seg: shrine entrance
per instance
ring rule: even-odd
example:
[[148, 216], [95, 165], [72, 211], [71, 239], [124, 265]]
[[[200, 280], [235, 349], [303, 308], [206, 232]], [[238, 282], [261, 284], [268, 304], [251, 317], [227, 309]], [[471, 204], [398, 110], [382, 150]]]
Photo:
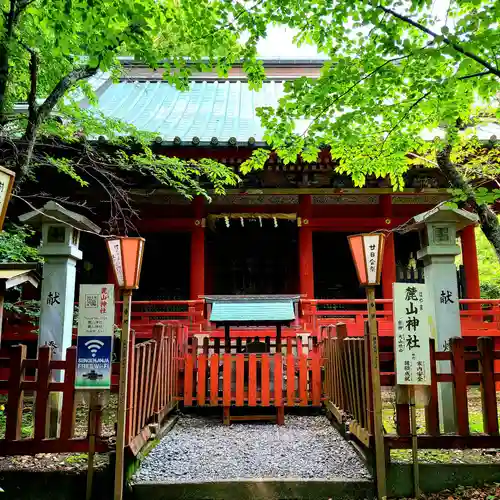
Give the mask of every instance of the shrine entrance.
[[207, 258], [206, 273], [206, 284], [208, 293], [219, 295], [256, 295], [293, 294], [298, 292], [298, 256], [297, 243], [298, 233], [296, 221], [258, 218], [247, 218], [243, 220], [235, 219], [227, 220], [219, 219], [208, 229], [206, 243]]
[[350, 233], [338, 232], [314, 232], [313, 237], [314, 272], [315, 298], [324, 299], [365, 298], [364, 290], [360, 287], [350, 252], [347, 238]]

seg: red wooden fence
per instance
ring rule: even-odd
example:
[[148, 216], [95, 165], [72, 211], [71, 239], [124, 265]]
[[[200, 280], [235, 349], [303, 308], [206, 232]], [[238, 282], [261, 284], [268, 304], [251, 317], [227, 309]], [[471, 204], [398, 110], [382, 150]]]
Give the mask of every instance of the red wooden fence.
[[[450, 342], [450, 350], [441, 352], [435, 350], [435, 342], [431, 339], [431, 362], [432, 384], [430, 388], [430, 399], [425, 416], [425, 434], [418, 437], [419, 447], [424, 448], [496, 448], [500, 447], [497, 399], [495, 382], [500, 381], [500, 374], [494, 372], [494, 361], [500, 359], [500, 351], [495, 351], [493, 339], [489, 337], [482, 337], [477, 340], [477, 351], [465, 351], [465, 338], [457, 337]], [[451, 435], [441, 433], [438, 406], [438, 383], [451, 382], [453, 386], [457, 427], [456, 432]], [[408, 404], [400, 404], [396, 406], [397, 434], [386, 436], [386, 442], [389, 448], [411, 448], [411, 443]], [[483, 433], [472, 433], [470, 427], [467, 389], [472, 386], [479, 386], [481, 393], [481, 410], [483, 422]], [[437, 373], [436, 361], [450, 361], [451, 367], [450, 373]], [[381, 372], [381, 384], [393, 386], [395, 382], [395, 374]], [[466, 371], [466, 361], [477, 361], [479, 367], [478, 371]], [[381, 353], [381, 362], [393, 362], [395, 354], [391, 353]]]
[[[349, 336], [364, 336], [364, 323], [367, 319], [367, 299], [302, 299], [300, 303], [301, 309], [301, 318], [305, 329], [317, 333], [322, 327], [342, 323], [346, 323]], [[461, 334], [465, 337], [471, 336], [476, 337], [483, 335], [494, 336], [500, 336], [500, 299], [460, 299]], [[376, 315], [378, 320], [379, 336], [393, 336], [392, 299], [376, 299], [377, 310]]]
[[186, 355], [185, 362], [183, 400], [185, 406], [203, 405], [230, 407], [250, 407], [321, 406], [322, 401], [321, 384], [321, 360], [320, 353], [317, 349], [307, 353], [289, 354], [275, 353], [253, 354], [223, 354], [191, 353]]
[[[494, 361], [500, 359], [500, 351], [495, 351], [493, 338], [483, 336], [477, 340], [476, 350], [468, 352], [465, 348], [465, 339], [460, 336], [451, 340], [449, 351], [436, 351], [434, 339], [430, 340], [432, 384], [429, 389], [430, 399], [425, 411], [425, 432], [418, 435], [418, 447], [423, 448], [439, 449], [446, 448], [499, 448], [500, 444], [496, 382], [500, 381], [500, 374], [494, 372]], [[341, 324], [324, 332], [324, 339], [321, 348], [325, 357], [325, 382], [324, 386], [327, 399], [327, 405], [338, 420], [348, 423], [352, 434], [362, 443], [368, 446], [372, 445], [372, 427], [371, 398], [365, 398], [366, 387], [370, 395], [370, 371], [366, 337], [357, 339], [347, 338], [345, 326]], [[440, 427], [438, 400], [438, 384], [451, 382], [454, 391], [457, 428], [454, 433], [442, 434]], [[411, 448], [410, 415], [409, 402], [396, 405], [396, 432], [385, 434], [385, 442], [388, 448]], [[471, 432], [469, 419], [468, 390], [472, 386], [479, 387], [481, 392], [481, 410], [483, 422], [482, 432]], [[384, 371], [384, 367], [393, 367], [394, 359], [394, 351], [380, 353], [381, 373], [381, 386], [395, 390], [395, 373], [391, 371]], [[437, 373], [436, 361], [450, 361], [450, 373]], [[469, 361], [476, 361], [479, 367], [477, 371], [468, 371], [465, 363]], [[335, 328], [337, 335], [330, 335]]]
[[136, 345], [132, 338], [129, 365], [129, 371], [127, 429], [127, 442], [134, 455], [138, 452], [151, 436], [149, 424], [160, 423], [164, 418], [177, 404], [179, 389], [179, 375], [181, 364], [187, 348], [187, 328], [180, 324], [158, 324], [153, 327], [153, 339]]
[[[0, 390], [7, 392], [5, 437], [0, 440], [0, 455], [72, 452], [84, 452], [88, 450], [88, 438], [74, 438], [74, 430], [76, 403], [75, 398], [75, 389], [76, 347], [71, 347], [66, 351], [66, 360], [62, 361], [51, 360], [51, 348], [47, 346], [39, 349], [37, 359], [26, 359], [26, 346], [19, 345], [9, 349], [9, 357], [0, 357], [0, 366], [7, 368], [8, 378], [0, 381]], [[47, 438], [48, 411], [50, 398], [53, 392], [58, 392], [62, 394], [62, 411], [59, 434], [57, 438]], [[34, 431], [32, 436], [23, 439], [21, 435], [23, 406], [25, 397], [25, 393], [33, 393], [34, 411]], [[64, 378], [62, 382], [52, 382], [52, 370], [64, 370]], [[98, 438], [96, 442], [96, 451], [103, 452], [109, 450], [106, 442]], [[36, 375], [27, 380], [26, 372], [36, 370]], [[101, 435], [98, 428], [97, 436]]]
[[[189, 327], [191, 333], [209, 332], [211, 337], [224, 338], [224, 329], [214, 329], [208, 320], [210, 307], [204, 300], [165, 300], [133, 301], [132, 306], [132, 328], [136, 330], [136, 338], [151, 338], [153, 325], [159, 322], [179, 321]], [[298, 333], [308, 332], [316, 335], [322, 327], [342, 322], [346, 323], [350, 336], [363, 336], [363, 322], [367, 319], [366, 299], [302, 299], [299, 304], [296, 322], [289, 328], [283, 328], [282, 337], [293, 337]], [[462, 336], [472, 336], [487, 335], [500, 337], [500, 299], [460, 299]], [[6, 311], [4, 315], [3, 341], [36, 342], [38, 337], [35, 332], [36, 326], [31, 323], [28, 317]], [[393, 336], [392, 313], [392, 299], [377, 299], [377, 317], [379, 321], [379, 331], [381, 336]], [[116, 325], [120, 326], [122, 302], [116, 302]], [[231, 336], [248, 336], [248, 333], [234, 328]], [[267, 329], [267, 331], [258, 333], [263, 337], [268, 335], [274, 337], [276, 329]]]
[[227, 344], [224, 338], [206, 334], [202, 334], [191, 337], [189, 341], [189, 352], [195, 352], [198, 354], [214, 354], [231, 353], [236, 354], [249, 352], [249, 347], [259, 343], [261, 347], [265, 347], [265, 352], [270, 353], [274, 353], [279, 352], [283, 354], [288, 354], [307, 353], [318, 348], [319, 340], [317, 335], [301, 334], [294, 333], [293, 337], [290, 336], [282, 338], [279, 343], [276, 337], [261, 334], [260, 332], [253, 331], [259, 335], [248, 336], [249, 332], [239, 331], [241, 332], [231, 332], [231, 338], [229, 343]]

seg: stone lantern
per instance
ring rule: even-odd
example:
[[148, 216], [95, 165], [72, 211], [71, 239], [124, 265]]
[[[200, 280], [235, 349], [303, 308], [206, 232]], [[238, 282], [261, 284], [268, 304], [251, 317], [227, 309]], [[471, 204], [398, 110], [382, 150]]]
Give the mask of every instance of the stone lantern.
[[[455, 262], [456, 256], [460, 254], [460, 248], [457, 244], [457, 232], [479, 221], [477, 215], [464, 210], [452, 208], [446, 205], [440, 205], [428, 211], [413, 217], [402, 232], [419, 231], [421, 247], [416, 256], [424, 262], [425, 281], [432, 306], [431, 310], [433, 314], [433, 334], [436, 340], [436, 350], [448, 350], [450, 346], [450, 339], [461, 335], [457, 274]], [[440, 417], [443, 423], [445, 432], [454, 432], [456, 428], [456, 419], [454, 399], [451, 383], [439, 383]], [[437, 368], [439, 372], [450, 373], [450, 361], [440, 361]]]
[[[66, 349], [72, 345], [72, 337], [75, 294], [76, 264], [82, 257], [82, 253], [79, 249], [80, 230], [89, 231], [98, 234], [101, 229], [85, 217], [72, 211], [66, 209], [54, 201], [49, 201], [41, 208], [19, 216], [21, 222], [29, 224], [42, 232], [42, 240], [38, 251], [44, 258], [41, 294], [41, 301], [39, 346], [49, 345], [52, 349], [52, 357], [56, 360], [65, 359]], [[54, 436], [57, 429], [57, 422], [59, 417], [60, 401], [51, 402], [50, 435]], [[62, 370], [54, 370], [52, 380], [62, 382], [63, 374]]]

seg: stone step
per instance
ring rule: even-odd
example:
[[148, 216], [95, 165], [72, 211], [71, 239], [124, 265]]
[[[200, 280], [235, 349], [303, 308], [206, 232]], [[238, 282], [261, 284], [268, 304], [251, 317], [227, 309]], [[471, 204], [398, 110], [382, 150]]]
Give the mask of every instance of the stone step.
[[267, 479], [255, 480], [230, 480], [224, 481], [171, 483], [153, 482], [140, 482], [132, 485], [131, 494], [131, 499], [136, 500], [265, 500], [345, 500], [370, 500], [376, 498], [373, 480], [348, 480], [342, 479], [334, 480], [288, 479]]

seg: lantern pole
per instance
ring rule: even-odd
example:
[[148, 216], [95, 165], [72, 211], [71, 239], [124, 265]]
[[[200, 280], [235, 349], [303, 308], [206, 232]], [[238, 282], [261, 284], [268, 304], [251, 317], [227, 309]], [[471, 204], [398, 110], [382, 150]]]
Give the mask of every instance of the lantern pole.
[[114, 500], [122, 500], [124, 487], [124, 469], [125, 449], [128, 444], [127, 426], [128, 400], [128, 372], [131, 312], [132, 290], [138, 288], [144, 248], [144, 239], [139, 237], [116, 237], [108, 240], [107, 244], [110, 257], [113, 264], [116, 280], [123, 293], [123, 303], [121, 331], [119, 392], [115, 462]]
[[386, 477], [386, 464], [384, 434], [382, 412], [380, 373], [379, 341], [376, 315], [375, 286], [380, 284], [380, 280], [385, 238], [383, 234], [368, 233], [348, 236], [349, 245], [360, 285], [365, 287], [367, 300], [368, 318], [367, 325], [369, 346], [366, 352], [370, 354], [370, 371], [372, 387], [373, 432], [375, 444], [375, 459], [378, 500], [386, 500], [387, 496]]
[[122, 325], [120, 339], [120, 363], [119, 394], [117, 424], [116, 451], [115, 460], [115, 477], [114, 500], [122, 500], [123, 496], [124, 480], [124, 463], [126, 432], [126, 417], [128, 389], [128, 368], [129, 348], [132, 289], [123, 289], [123, 296]]
[[414, 497], [419, 499], [420, 495], [419, 465], [418, 458], [418, 441], [417, 434], [416, 411], [415, 385], [409, 386], [410, 406], [410, 414], [412, 437], [412, 453], [413, 469], [414, 491]]
[[371, 367], [372, 393], [372, 399], [374, 415], [373, 421], [374, 425], [375, 451], [377, 486], [377, 491], [379, 500], [384, 500], [387, 498], [386, 487], [386, 470], [385, 449], [382, 410], [379, 355], [379, 345], [376, 316], [375, 291], [375, 287], [371, 285], [366, 285], [366, 292], [368, 307], [368, 325], [369, 343]]

